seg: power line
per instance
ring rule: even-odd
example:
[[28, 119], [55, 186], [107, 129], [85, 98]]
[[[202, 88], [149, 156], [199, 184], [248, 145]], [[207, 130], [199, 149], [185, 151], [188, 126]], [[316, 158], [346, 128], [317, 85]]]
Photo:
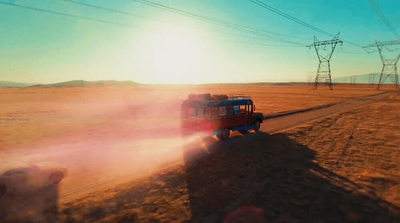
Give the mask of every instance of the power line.
[[[125, 15], [142, 18], [150, 20], [154, 20], [152, 19], [147, 17], [141, 16], [127, 12], [119, 10], [111, 9], [109, 8], [96, 5], [84, 3], [72, 0], [61, 0], [70, 3], [76, 4], [80, 5], [97, 9], [99, 9]], [[307, 40], [309, 39], [301, 38], [297, 37], [283, 34], [281, 34], [270, 32], [272, 34], [284, 36], [290, 38], [294, 38]], [[263, 30], [259, 30], [252, 28], [254, 31], [267, 32]], [[265, 36], [262, 37], [264, 37], [263, 39], [265, 40]], [[210, 19], [212, 19], [211, 17]], [[235, 25], [234, 23], [233, 25]]]
[[[232, 29], [250, 34], [261, 37], [266, 40], [266, 38], [272, 41], [276, 41], [286, 43], [302, 46], [303, 44], [297, 42], [282, 40], [284, 39], [275, 38], [265, 34], [265, 33], [269, 33], [282, 36], [291, 38], [304, 39], [298, 37], [266, 31], [238, 25], [233, 23], [226, 22], [224, 21], [206, 17], [192, 13], [182, 10], [177, 9], [160, 4], [149, 1], [143, 0], [131, 0], [141, 3], [155, 7], [165, 9], [177, 13], [184, 15], [189, 16], [216, 24], [224, 26]], [[114, 25], [133, 28], [140, 28], [133, 25], [99, 19], [92, 18], [78, 15], [74, 15], [61, 12], [54, 11], [38, 8], [16, 4], [0, 2], [0, 4], [11, 6], [48, 13], [70, 17], [80, 19], [104, 23]], [[112, 9], [105, 7], [84, 3], [79, 2], [71, 0], [63, 0], [63, 1], [76, 4], [108, 11], [140, 18], [152, 20], [150, 18], [142, 16], [119, 10]]]
[[[256, 36], [249, 34], [245, 33], [241, 34], [230, 32], [219, 31], [221, 30], [217, 31], [217, 32], [225, 35], [236, 36], [245, 38], [249, 38], [251, 39], [264, 41], [267, 39], [257, 36]], [[305, 38], [304, 38], [304, 40], [310, 40]], [[213, 32], [215, 32], [214, 30]], [[293, 44], [292, 46], [294, 46]], [[303, 47], [302, 45], [301, 47]]]
[[343, 51], [339, 51], [336, 53], [342, 54], [346, 54], [361, 55], [365, 55], [365, 51], [364, 53], [358, 52], [353, 52]]
[[284, 37], [297, 39], [301, 40], [305, 40], [310, 41], [310, 39], [308, 38], [304, 38], [297, 36], [290, 35], [278, 33], [264, 30], [255, 28], [251, 28], [253, 29], [261, 32], [271, 33], [270, 34], [278, 35]]
[[70, 0], [61, 0], [65, 2], [66, 2], [80, 5], [93, 8], [99, 9], [112, 12], [129, 16], [145, 19], [151, 20], [153, 20], [147, 17], [131, 13], [119, 10], [109, 8], [96, 5], [86, 3], [78, 1]]
[[334, 36], [334, 35], [327, 32], [309, 24], [292, 16], [277, 9], [261, 1], [257, 0], [249, 0], [249, 1], [262, 7], [273, 12], [286, 18], [302, 25], [313, 30], [328, 36]]
[[[72, 0], [61, 0], [65, 2], [66, 2], [80, 5], [92, 8], [99, 9], [125, 15], [142, 18], [150, 20], [155, 20], [147, 17], [141, 16], [127, 12], [119, 10], [117, 10], [109, 8], [96, 5], [84, 3]], [[259, 38], [252, 36], [244, 36], [244, 37], [257, 39], [261, 40], [265, 40], [265, 38]], [[283, 35], [285, 36], [291, 38], [298, 38], [293, 36], [288, 35]], [[232, 35], [238, 35], [236, 34], [229, 34]], [[262, 45], [266, 45], [264, 44], [259, 44]], [[274, 46], [276, 45], [272, 45], [270, 46]], [[263, 31], [261, 30], [260, 30], [258, 31]], [[254, 30], [256, 30], [255, 28]], [[282, 35], [284, 34], [280, 34]], [[301, 39], [303, 39], [302, 37]], [[305, 40], [307, 40], [306, 38]]]
[[146, 0], [131, 0], [133, 1], [147, 5], [153, 7], [168, 11], [185, 16], [186, 16], [200, 20], [218, 25], [239, 31], [248, 33], [266, 38], [277, 41], [282, 42], [288, 43], [296, 45], [304, 45], [302, 44], [297, 42], [284, 40], [279, 38], [273, 37], [269, 35], [266, 35], [266, 33], [282, 36], [289, 37], [286, 35], [270, 32], [263, 30], [259, 30], [249, 27], [236, 24], [213, 18], [207, 17], [190, 12], [183, 10], [171, 7], [158, 3]]
[[270, 47], [291, 47], [289, 48], [298, 47], [304, 47], [302, 46], [285, 45], [276, 45], [260, 43], [252, 43], [241, 41], [232, 40], [224, 39], [226, 40], [222, 40], [225, 42], [238, 44], [249, 45], [254, 45]]
[[396, 45], [400, 45], [400, 40], [395, 40], [391, 41], [385, 41], [383, 42], [377, 41], [373, 44], [367, 45], [363, 47], [366, 48], [367, 48], [379, 46], [383, 46]]
[[[304, 26], [308, 28], [318, 32], [325, 35], [334, 37], [334, 35], [318, 28], [308, 23], [294, 17], [275, 8], [259, 0], [248, 0], [251, 2], [275, 13], [288, 19]], [[352, 42], [346, 40], [342, 40], [354, 46], [360, 47], [361, 48], [362, 46]]]
[[[265, 34], [260, 35], [260, 33], [254, 33], [257, 32], [263, 32], [286, 37], [299, 39], [308, 40], [308, 39], [296, 37], [294, 36], [270, 32], [264, 30], [256, 29], [248, 27], [241, 26], [236, 24], [230, 23], [223, 21], [195, 14], [182, 10], [175, 9], [167, 6], [152, 2], [146, 1], [147, 5], [152, 4], [150, 5], [155, 6], [159, 8], [167, 9], [170, 11], [179, 12], [179, 14], [186, 15], [190, 15], [191, 17], [195, 17], [200, 18], [203, 20], [212, 21], [213, 23], [217, 22], [222, 24], [223, 23], [227, 26], [233, 26], [242, 30], [238, 30], [242, 32], [244, 28], [245, 29], [249, 31], [254, 31], [250, 34], [261, 36], [265, 38]], [[125, 15], [143, 18], [151, 20], [150, 18], [142, 16], [119, 10], [111, 9], [109, 8], [96, 5], [85, 3], [80, 2], [72, 0], [63, 0], [63, 1], [88, 7], [104, 10], [108, 11]], [[274, 41], [277, 41], [295, 44], [300, 44], [298, 43], [281, 40], [281, 39], [279, 39]], [[272, 38], [269, 35], [268, 38]], [[229, 27], [227, 28], [231, 28], [233, 27]], [[140, 2], [143, 3], [145, 2]]]
[[174, 8], [161, 4], [146, 0], [131, 0], [133, 1], [148, 5], [154, 7], [172, 12], [178, 14], [191, 17], [197, 19], [218, 25], [244, 32], [259, 36], [273, 40], [289, 43], [293, 44], [302, 45], [302, 44], [296, 42], [283, 40], [278, 38], [275, 38], [265, 34], [266, 33], [288, 37], [288, 36], [276, 33], [269, 32], [264, 30], [262, 31], [252, 28], [231, 23], [213, 18], [211, 18], [200, 15], [186, 11]]
[[[42, 12], [53, 14], [70, 17], [78, 19], [80, 19], [98, 22], [114, 25], [132, 28], [140, 28], [142, 27], [137, 27], [132, 25], [114, 22], [109, 21], [100, 19], [91, 18], [78, 15], [74, 15], [60, 12], [54, 11], [38, 8], [27, 6], [15, 4], [6, 3], [0, 2], [0, 4], [22, 8]], [[268, 46], [281, 47], [285, 47], [287, 46], [273, 45], [269, 45], [261, 43], [250, 43], [248, 44], [257, 45]], [[245, 36], [245, 37], [252, 38], [256, 38], [256, 37], [249, 36]], [[260, 40], [267, 40], [264, 38], [258, 38]], [[73, 1], [65, 0], [67, 2], [71, 2]], [[103, 8], [103, 9], [108, 10], [107, 8]], [[115, 12], [117, 11], [119, 10], [115, 10]], [[232, 35], [234, 34], [229, 34]], [[225, 41], [228, 42], [230, 41]]]
[[8, 3], [0, 2], [0, 4], [17, 7], [26, 9], [38, 11], [47, 13], [65, 16], [74, 18], [87, 20], [90, 21], [94, 21], [109, 24], [126, 27], [135, 28], [139, 28], [128, 24], [127, 24], [116, 22], [109, 21], [105, 20], [92, 18], [78, 15], [67, 14], [67, 13], [53, 11], [44, 9], [27, 6], [17, 4], [13, 3], [14, 4]]
[[[266, 31], [247, 27], [215, 19], [206, 17], [192, 13], [170, 7], [160, 4], [144, 0], [139, 1], [137, 0], [132, 0], [142, 3], [146, 4], [160, 8], [164, 8], [170, 11], [179, 12], [179, 14], [188, 15], [192, 17], [204, 19], [204, 20], [231, 28], [254, 35], [258, 36], [263, 37], [262, 40], [265, 40], [265, 36], [271, 39], [269, 40], [299, 45], [304, 45], [296, 42], [281, 40], [283, 39], [276, 39], [261, 32], [268, 32]], [[0, 3], [5, 5], [18, 7], [27, 9], [32, 10], [54, 14], [81, 19], [92, 21], [127, 27], [136, 28], [140, 28], [129, 24], [127, 24], [99, 19], [92, 18], [78, 15], [74, 15], [61, 12], [54, 11], [38, 8], [27, 6], [15, 4], [5, 3], [0, 2]], [[151, 19], [146, 17], [119, 10], [112, 9], [105, 7], [84, 3], [79, 2], [71, 0], [62, 0], [67, 2], [81, 5], [98, 9], [105, 10], [116, 13], [147, 19]], [[296, 37], [282, 34], [274, 33], [273, 34], [294, 38], [298, 38]], [[265, 45], [264, 43], [259, 45]], [[276, 46], [275, 44], [270, 46]]]
[[384, 23], [389, 29], [396, 37], [396, 38], [400, 39], [400, 36], [390, 23], [386, 18], [382, 12], [379, 7], [376, 3], [375, 0], [368, 0], [371, 6], [378, 15], [382, 20]]

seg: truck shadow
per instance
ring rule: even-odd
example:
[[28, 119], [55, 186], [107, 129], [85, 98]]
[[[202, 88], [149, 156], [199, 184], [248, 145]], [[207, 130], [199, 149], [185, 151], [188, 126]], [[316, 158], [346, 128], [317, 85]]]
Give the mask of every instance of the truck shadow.
[[218, 141], [213, 138], [205, 139], [203, 147], [186, 150], [184, 156], [187, 185], [190, 199], [190, 207], [192, 214], [192, 222], [223, 222], [227, 215], [240, 207], [248, 206], [257, 207], [263, 212], [265, 222], [400, 222], [400, 208], [381, 199], [371, 189], [363, 187], [314, 163], [315, 152], [309, 148], [300, 144], [281, 133], [272, 135], [262, 132], [233, 137], [225, 141]]
[[39, 190], [29, 194], [12, 194], [14, 195], [7, 194], [0, 198], [0, 222], [58, 222], [58, 197], [59, 185], [54, 184], [40, 189]]

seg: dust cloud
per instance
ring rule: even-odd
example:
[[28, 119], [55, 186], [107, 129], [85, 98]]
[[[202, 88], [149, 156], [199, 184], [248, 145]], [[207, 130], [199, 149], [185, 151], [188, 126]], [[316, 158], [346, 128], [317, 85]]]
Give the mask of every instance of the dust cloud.
[[[151, 87], [121, 88], [112, 87], [100, 88], [84, 88], [66, 92], [59, 92], [54, 95], [47, 95], [44, 101], [35, 100], [31, 106], [27, 101], [28, 107], [40, 109], [42, 113], [31, 111], [33, 115], [29, 118], [41, 123], [44, 128], [50, 133], [40, 135], [40, 139], [16, 151], [8, 151], [2, 155], [2, 159], [22, 161], [26, 163], [45, 162], [52, 161], [67, 167], [69, 174], [60, 184], [60, 199], [72, 198], [100, 188], [104, 186], [146, 176], [159, 169], [172, 164], [181, 163], [183, 158], [184, 148], [193, 142], [198, 141], [200, 136], [182, 137], [180, 129], [180, 105], [189, 93], [189, 89], [185, 88], [152, 86]], [[40, 133], [42, 129], [35, 129]]]
[[[19, 122], [8, 123], [8, 129], [16, 138], [15, 149], [1, 149], [0, 160], [15, 161], [29, 164], [41, 162], [54, 162], [68, 168], [68, 174], [58, 186], [47, 187], [35, 192], [30, 196], [19, 194], [11, 196], [6, 199], [8, 204], [13, 204], [7, 210], [9, 216], [17, 216], [30, 219], [41, 219], [50, 220], [57, 216], [57, 205], [61, 202], [68, 202], [104, 188], [110, 188], [122, 183], [140, 179], [169, 166], [183, 163], [185, 154], [189, 151], [206, 152], [202, 135], [182, 136], [180, 126], [180, 117], [181, 103], [193, 89], [175, 87], [151, 86], [147, 87], [125, 88], [109, 87], [103, 88], [89, 88], [41, 89], [28, 100], [17, 98], [18, 112], [14, 115], [23, 117], [23, 121]], [[9, 112], [13, 110], [10, 103]]]

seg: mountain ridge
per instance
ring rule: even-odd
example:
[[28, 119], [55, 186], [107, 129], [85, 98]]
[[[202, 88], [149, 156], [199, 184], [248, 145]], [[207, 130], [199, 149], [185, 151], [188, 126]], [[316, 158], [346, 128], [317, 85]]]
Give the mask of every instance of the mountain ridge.
[[131, 81], [127, 81], [105, 80], [91, 81], [79, 80], [70, 80], [72, 81], [67, 81], [54, 83], [50, 84], [31, 84], [18, 82], [6, 81], [0, 81], [0, 88], [21, 88], [30, 87], [34, 88], [47, 87], [74, 87], [95, 86], [101, 86], [122, 85], [138, 85], [138, 83]]

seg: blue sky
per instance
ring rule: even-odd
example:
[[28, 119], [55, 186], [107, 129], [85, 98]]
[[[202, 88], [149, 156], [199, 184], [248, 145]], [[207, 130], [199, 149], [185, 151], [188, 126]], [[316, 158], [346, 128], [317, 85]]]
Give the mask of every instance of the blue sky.
[[[148, 0], [176, 9], [235, 24], [278, 34], [266, 34], [262, 37], [200, 20], [190, 16], [185, 16], [130, 0], [101, 1], [97, 0], [74, 0], [75, 2], [92, 5], [125, 12], [130, 15], [124, 15], [65, 1], [37, 0], [0, 0], [14, 5], [0, 4], [0, 80], [36, 83], [51, 83], [76, 79], [91, 80], [130, 80], [143, 83], [162, 83], [166, 84], [232, 82], [307, 81], [315, 76], [318, 61], [314, 50], [305, 47], [313, 42], [314, 35], [320, 40], [327, 40], [333, 38], [301, 25], [246, 0]], [[378, 52], [367, 54], [360, 46], [371, 44], [376, 40], [384, 41], [397, 39], [375, 12], [367, 0], [350, 0], [322, 1], [310, 0], [296, 1], [260, 0], [279, 10], [326, 32], [333, 34], [340, 32], [340, 39], [345, 41], [343, 45], [337, 47], [331, 62], [333, 80], [337, 77], [379, 72], [382, 66]], [[396, 31], [400, 32], [400, 1], [376, 0], [378, 6]], [[24, 6], [109, 22], [90, 21], [83, 19], [23, 8], [16, 6]], [[398, 47], [391, 47], [396, 50], [389, 57], [399, 52]], [[110, 23], [126, 24], [127, 26], [115, 25]]]

